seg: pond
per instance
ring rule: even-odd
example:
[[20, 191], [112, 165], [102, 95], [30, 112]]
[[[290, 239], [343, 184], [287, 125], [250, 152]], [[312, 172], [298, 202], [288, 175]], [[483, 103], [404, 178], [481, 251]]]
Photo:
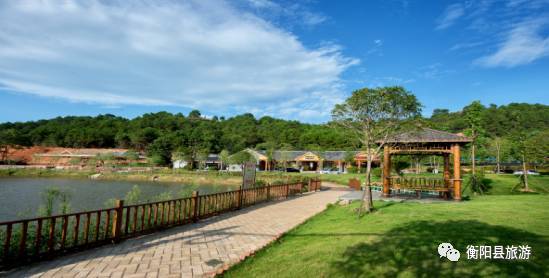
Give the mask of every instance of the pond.
[[[74, 212], [104, 208], [109, 199], [117, 198], [123, 199], [127, 192], [137, 185], [141, 192], [141, 199], [144, 201], [151, 201], [160, 194], [170, 192], [173, 199], [183, 196], [190, 196], [193, 190], [197, 190], [202, 194], [226, 191], [236, 189], [225, 185], [185, 185], [178, 183], [157, 182], [145, 181], [113, 181], [82, 179], [56, 178], [6, 178], [2, 177], [0, 180], [0, 222], [5, 221], [38, 216], [38, 210], [43, 204], [42, 195], [46, 189], [54, 187], [66, 192], [70, 195], [70, 211]], [[59, 206], [57, 202], [55, 210]]]

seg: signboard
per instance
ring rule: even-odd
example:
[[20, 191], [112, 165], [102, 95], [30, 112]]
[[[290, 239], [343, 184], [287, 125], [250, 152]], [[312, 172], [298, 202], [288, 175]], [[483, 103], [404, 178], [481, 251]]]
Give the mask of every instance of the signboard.
[[256, 173], [256, 166], [254, 162], [246, 162], [245, 164], [244, 162], [243, 173], [243, 182], [242, 187], [243, 189], [250, 188], [254, 187], [255, 183]]
[[320, 160], [320, 157], [317, 155], [313, 153], [309, 152], [306, 153], [296, 158], [296, 161], [315, 161], [315, 162]]

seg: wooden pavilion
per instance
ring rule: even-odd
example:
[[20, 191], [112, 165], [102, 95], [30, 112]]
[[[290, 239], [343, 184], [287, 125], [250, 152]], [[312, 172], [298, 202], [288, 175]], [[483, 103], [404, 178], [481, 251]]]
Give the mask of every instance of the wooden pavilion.
[[[392, 191], [397, 192], [401, 190], [415, 190], [419, 197], [422, 191], [436, 191], [447, 199], [451, 193], [454, 200], [461, 201], [461, 184], [462, 184], [460, 164], [460, 147], [469, 143], [472, 140], [460, 134], [456, 134], [425, 128], [407, 132], [392, 137], [384, 142], [383, 171], [383, 197], [389, 197]], [[442, 156], [444, 159], [444, 165], [443, 178], [413, 178], [391, 177], [391, 157], [394, 155], [431, 155]], [[450, 179], [450, 155], [453, 159], [453, 175]]]

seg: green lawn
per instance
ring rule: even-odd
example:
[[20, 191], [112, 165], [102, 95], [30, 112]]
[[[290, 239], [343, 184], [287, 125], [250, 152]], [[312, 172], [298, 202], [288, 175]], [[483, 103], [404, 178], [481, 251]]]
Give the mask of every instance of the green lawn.
[[[230, 277], [434, 277], [482, 276], [487, 277], [543, 277], [549, 273], [549, 195], [508, 195], [476, 197], [469, 201], [424, 204], [408, 202], [402, 203], [376, 202], [377, 211], [360, 219], [354, 211], [358, 203], [347, 206], [335, 205], [288, 233], [275, 243], [231, 269], [225, 275]], [[465, 252], [467, 245], [518, 245], [529, 244], [533, 254], [529, 260], [468, 260]], [[460, 262], [451, 262], [437, 255], [437, 245], [448, 241], [461, 252]]]
[[[489, 189], [488, 194], [496, 195], [507, 194], [520, 194], [519, 187], [515, 188], [518, 183], [519, 181], [518, 177], [510, 174], [503, 174], [497, 175], [493, 174], [489, 174], [485, 176], [490, 180], [490, 184], [491, 188]], [[543, 194], [549, 194], [549, 176], [543, 175], [545, 176], [528, 176], [529, 185], [530, 189], [534, 190], [535, 192]]]

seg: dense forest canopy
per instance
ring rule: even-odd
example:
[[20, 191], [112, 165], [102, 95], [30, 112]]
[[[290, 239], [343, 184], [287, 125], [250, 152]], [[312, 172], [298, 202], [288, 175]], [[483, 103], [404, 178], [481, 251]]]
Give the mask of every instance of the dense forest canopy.
[[[348, 134], [346, 130], [331, 124], [310, 124], [273, 118], [267, 116], [257, 119], [251, 114], [243, 114], [228, 118], [221, 117], [203, 118], [199, 111], [194, 110], [186, 116], [180, 113], [172, 114], [167, 112], [149, 113], [133, 119], [128, 119], [108, 114], [93, 117], [81, 116], [58, 117], [54, 119], [0, 124], [0, 145], [80, 147], [99, 148], [129, 148], [141, 151], [160, 152], [172, 152], [194, 157], [204, 153], [218, 153], [223, 150], [234, 153], [248, 147], [266, 149], [348, 150], [360, 148], [360, 143]], [[514, 134], [520, 133], [537, 135], [547, 133], [549, 126], [549, 106], [540, 104], [510, 103], [512, 104], [499, 106], [494, 105], [482, 106], [481, 117], [483, 132], [480, 137], [481, 146], [478, 157], [492, 157], [490, 150], [494, 139], [502, 140], [511, 139]], [[422, 124], [431, 128], [453, 132], [463, 132], [467, 134], [468, 123], [464, 113], [466, 106], [462, 111], [450, 112], [446, 109], [435, 109], [431, 117], [421, 119]]]

